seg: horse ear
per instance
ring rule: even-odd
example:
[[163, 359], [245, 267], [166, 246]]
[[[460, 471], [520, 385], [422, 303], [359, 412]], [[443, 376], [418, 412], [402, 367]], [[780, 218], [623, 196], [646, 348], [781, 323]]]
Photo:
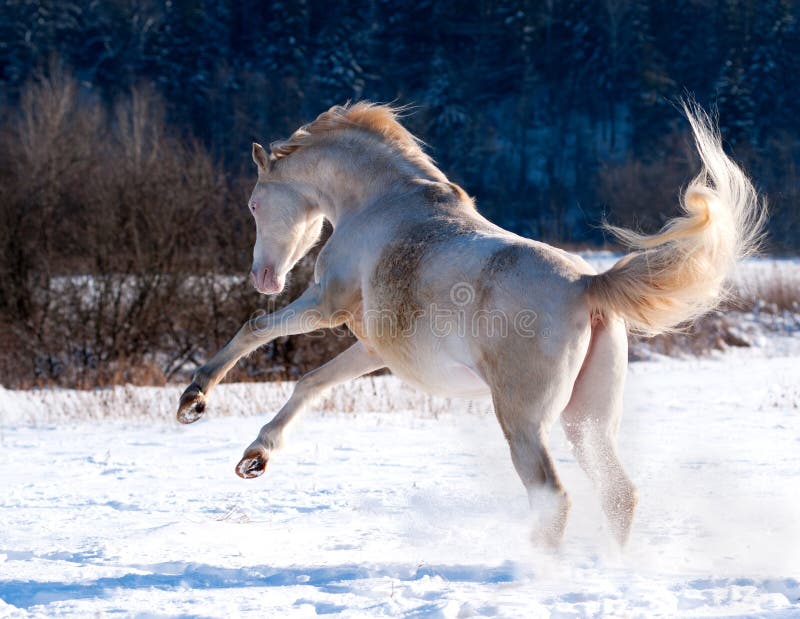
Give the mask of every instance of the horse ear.
[[252, 156], [253, 160], [260, 170], [267, 171], [269, 168], [269, 157], [265, 150], [261, 145], [257, 143], [253, 143], [252, 148]]

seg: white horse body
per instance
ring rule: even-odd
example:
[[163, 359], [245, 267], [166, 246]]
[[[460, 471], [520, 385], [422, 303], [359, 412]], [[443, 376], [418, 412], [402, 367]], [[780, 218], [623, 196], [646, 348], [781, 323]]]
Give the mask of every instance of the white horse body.
[[[493, 335], [501, 340], [520, 327], [513, 322], [524, 310], [534, 319], [528, 342], [534, 355], [544, 357], [561, 355], [561, 339], [568, 336], [577, 340], [576, 348], [585, 350], [589, 335], [588, 307], [580, 297], [585, 286], [580, 281], [581, 275], [595, 273], [581, 257], [514, 235], [492, 224], [474, 211], [460, 212], [454, 221], [448, 208], [417, 201], [418, 209], [387, 210], [384, 203], [360, 213], [358, 234], [368, 242], [354, 246], [349, 241], [343, 248], [357, 266], [362, 283], [362, 314], [379, 317], [375, 320], [366, 319], [366, 328], [356, 332], [360, 340], [379, 355], [389, 369], [406, 381], [432, 394], [454, 397], [484, 397], [492, 394], [482, 364], [482, 341]], [[414, 282], [415, 309], [419, 312], [413, 333], [394, 338], [382, 337], [380, 333], [398, 324], [386, 325], [385, 317], [402, 318], [405, 301], [396, 292], [403, 282]], [[494, 255], [512, 250], [522, 254], [512, 272], [492, 273], [490, 282], [484, 270]], [[576, 317], [572, 323], [562, 321], [565, 298], [573, 297]], [[500, 315], [476, 317], [483, 305], [503, 309]], [[336, 252], [337, 241], [335, 233], [322, 252]], [[425, 267], [411, 271], [408, 262], [422, 261]], [[493, 297], [481, 300], [475, 297], [482, 292]], [[324, 264], [339, 262], [323, 255]], [[396, 266], [397, 274], [381, 272]], [[414, 201], [412, 196], [404, 195], [406, 203]], [[375, 246], [386, 248], [383, 253], [375, 251]], [[386, 285], [375, 282], [376, 274]]]
[[701, 111], [686, 109], [705, 168], [685, 193], [686, 216], [672, 220], [660, 234], [649, 237], [618, 231], [637, 250], [600, 276], [578, 256], [507, 232], [482, 217], [462, 189], [447, 180], [387, 107], [363, 103], [333, 108], [268, 153], [253, 145], [260, 176], [250, 202], [259, 233], [254, 253], [253, 283], [265, 294], [281, 291], [287, 273], [316, 241], [325, 217], [335, 228], [317, 260], [314, 282], [302, 296], [277, 313], [249, 321], [229, 344], [195, 374], [181, 401], [177, 418], [187, 424], [203, 415], [207, 394], [241, 356], [276, 337], [347, 324], [359, 342], [328, 363], [300, 379], [290, 400], [261, 431], [237, 466], [237, 474], [246, 478], [261, 476], [288, 423], [322, 390], [385, 366], [411, 384], [434, 394], [465, 397], [491, 396], [499, 422], [509, 444], [512, 461], [540, 515], [536, 529], [549, 544], [559, 542], [570, 505], [545, 444], [551, 427], [559, 417], [581, 465], [594, 481], [618, 541], [628, 539], [637, 493], [617, 457], [615, 443], [622, 410], [622, 395], [627, 365], [626, 325], [649, 334], [667, 330], [712, 308], [724, 292], [723, 282], [736, 260], [756, 243], [764, 215], [748, 180], [723, 152], [715, 129]]

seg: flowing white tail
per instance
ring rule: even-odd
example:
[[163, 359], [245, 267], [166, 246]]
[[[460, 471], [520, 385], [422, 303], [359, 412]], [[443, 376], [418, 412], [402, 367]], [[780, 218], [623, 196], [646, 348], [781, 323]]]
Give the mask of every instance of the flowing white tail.
[[724, 152], [717, 126], [698, 105], [684, 102], [683, 108], [693, 131], [695, 143], [703, 164], [703, 170], [689, 185], [683, 195], [681, 205], [685, 215], [672, 219], [656, 234], [650, 236], [611, 226], [609, 230], [634, 251], [617, 262], [610, 270], [589, 279], [587, 292], [593, 311], [617, 313], [625, 317], [630, 330], [649, 335], [665, 332], [694, 319], [717, 306], [726, 294], [725, 282], [738, 260], [758, 249], [766, 217], [766, 209], [746, 175]]

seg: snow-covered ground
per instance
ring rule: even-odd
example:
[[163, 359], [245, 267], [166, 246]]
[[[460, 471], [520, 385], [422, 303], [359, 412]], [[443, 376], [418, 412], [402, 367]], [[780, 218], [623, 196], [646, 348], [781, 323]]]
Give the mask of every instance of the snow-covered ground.
[[207, 419], [186, 428], [172, 421], [179, 387], [91, 392], [52, 391], [0, 393], [0, 616], [316, 616], [570, 617], [619, 616], [800, 616], [800, 338], [796, 335], [700, 360], [661, 359], [631, 365], [620, 444], [623, 458], [640, 491], [640, 505], [629, 547], [619, 552], [606, 529], [594, 491], [574, 461], [559, 427], [551, 439], [561, 475], [574, 500], [563, 549], [553, 556], [530, 546], [527, 503], [488, 403], [439, 400], [417, 394], [390, 377], [368, 378], [338, 390], [296, 425], [283, 452], [273, 458], [264, 477], [244, 482], [232, 470], [245, 446], [288, 393], [290, 385], [224, 385], [215, 392]]

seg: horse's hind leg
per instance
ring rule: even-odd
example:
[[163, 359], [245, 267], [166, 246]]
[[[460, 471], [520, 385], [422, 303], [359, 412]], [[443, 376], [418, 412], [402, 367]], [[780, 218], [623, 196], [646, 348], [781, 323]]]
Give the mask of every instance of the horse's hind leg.
[[531, 409], [525, 410], [495, 397], [495, 409], [502, 428], [508, 442], [513, 464], [527, 491], [530, 505], [535, 514], [534, 531], [535, 541], [554, 547], [561, 541], [566, 524], [571, 501], [563, 487], [555, 469], [554, 463], [546, 444], [549, 426], [543, 419], [532, 418], [529, 414]]
[[505, 351], [506, 355], [497, 361], [506, 367], [488, 368], [486, 375], [491, 388], [496, 415], [509, 445], [513, 464], [527, 491], [531, 507], [535, 515], [534, 540], [555, 547], [561, 540], [566, 525], [570, 504], [570, 500], [560, 481], [546, 443], [553, 423], [569, 399], [572, 386], [585, 353], [585, 341], [575, 346], [574, 355], [566, 350], [562, 357], [545, 362], [513, 354], [509, 347]]
[[562, 422], [567, 438], [572, 445], [578, 462], [599, 490], [603, 507], [615, 536], [620, 544], [624, 544], [629, 536], [637, 500], [636, 489], [624, 471], [616, 450], [616, 438], [621, 418], [624, 383], [627, 369], [627, 339], [625, 327], [621, 320], [612, 320], [605, 324], [593, 325], [589, 352], [576, 382], [568, 405], [562, 414]]

